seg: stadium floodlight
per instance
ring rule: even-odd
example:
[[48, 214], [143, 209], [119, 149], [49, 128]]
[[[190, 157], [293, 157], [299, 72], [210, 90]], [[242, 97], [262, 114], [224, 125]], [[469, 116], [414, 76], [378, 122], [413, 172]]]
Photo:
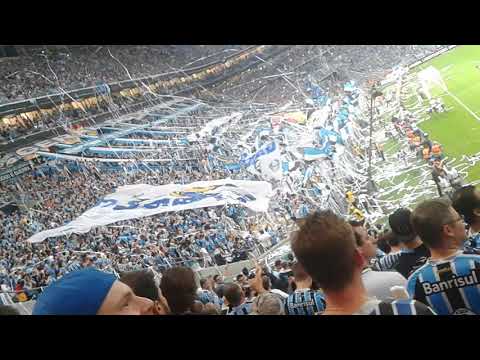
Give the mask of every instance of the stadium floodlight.
[[422, 89], [429, 99], [433, 98], [432, 97], [430, 91], [433, 85], [440, 87], [443, 91], [448, 92], [448, 89], [440, 73], [437, 69], [432, 66], [430, 66], [423, 70], [418, 73], [418, 79], [422, 87]]

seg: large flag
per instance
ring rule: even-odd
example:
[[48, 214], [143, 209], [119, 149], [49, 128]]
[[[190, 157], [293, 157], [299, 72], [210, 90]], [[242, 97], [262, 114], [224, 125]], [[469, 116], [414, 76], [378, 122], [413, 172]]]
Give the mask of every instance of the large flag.
[[278, 144], [273, 142], [264, 146], [257, 152], [250, 156], [240, 160], [240, 165], [247, 167], [251, 172], [258, 173], [266, 179], [281, 180], [283, 175], [281, 153]]
[[86, 233], [94, 227], [106, 225], [120, 221], [149, 216], [160, 213], [231, 204], [240, 204], [254, 211], [264, 212], [268, 209], [272, 188], [268, 182], [262, 181], [248, 181], [224, 179], [222, 180], [196, 182], [184, 185], [178, 184], [171, 184], [160, 186], [141, 184], [122, 186], [114, 193], [106, 197], [95, 206], [84, 213], [78, 218], [64, 226], [38, 233], [29, 238], [27, 242], [38, 243], [48, 238], [75, 233]]

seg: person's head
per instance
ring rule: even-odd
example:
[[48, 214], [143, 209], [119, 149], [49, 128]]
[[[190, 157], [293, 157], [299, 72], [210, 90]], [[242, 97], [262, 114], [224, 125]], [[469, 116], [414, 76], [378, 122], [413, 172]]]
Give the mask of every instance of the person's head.
[[284, 307], [282, 302], [276, 294], [265, 292], [255, 298], [252, 305], [252, 310], [251, 315], [284, 315]]
[[411, 215], [411, 211], [406, 208], [399, 208], [389, 216], [388, 221], [393, 234], [400, 242], [404, 244], [408, 244], [413, 243], [416, 238], [416, 234], [410, 220]]
[[308, 274], [321, 286], [324, 291], [340, 291], [347, 287], [353, 280], [356, 271], [359, 277], [363, 267], [364, 259], [357, 249], [352, 228], [349, 224], [329, 210], [324, 211], [318, 211], [308, 216], [302, 226], [292, 239], [291, 247], [297, 259], [303, 266]]
[[368, 234], [366, 229], [362, 226], [354, 226], [351, 224], [354, 234], [356, 245], [367, 262], [368, 262], [375, 257], [377, 248], [376, 241]]
[[392, 231], [386, 231], [382, 236], [388, 246], [390, 247], [390, 251], [398, 250], [401, 246], [402, 245], [399, 238], [398, 237], [394, 235]]
[[242, 273], [243, 274], [238, 274], [236, 278], [236, 280], [238, 284], [242, 284], [246, 283], [247, 279], [247, 277]]
[[196, 314], [202, 314], [204, 310], [204, 305], [202, 302], [198, 301], [194, 301], [191, 307], [190, 308], [191, 313]]
[[377, 247], [381, 250], [386, 253], [390, 253], [392, 250], [390, 245], [388, 241], [388, 239], [391, 233], [391, 231], [389, 232], [380, 233], [377, 239]]
[[46, 288], [42, 294], [38, 298], [33, 311], [33, 315], [148, 315], [153, 314], [153, 302], [149, 299], [136, 296], [129, 286], [117, 280], [113, 274], [105, 273], [92, 268], [80, 270], [69, 273]]
[[440, 170], [441, 168], [442, 170], [442, 165], [440, 160], [436, 159], [433, 162], [433, 167]]
[[465, 225], [462, 216], [458, 214], [456, 210], [452, 207], [448, 201], [443, 199], [434, 199], [422, 202], [413, 211], [411, 219], [413, 227], [422, 240], [424, 244], [432, 250], [452, 249], [461, 247], [466, 238]]
[[4, 305], [0, 305], [0, 316], [5, 315], [20, 315], [19, 311], [13, 307], [12, 306]]
[[216, 284], [223, 284], [224, 280], [222, 275], [217, 274], [213, 276], [213, 279]]
[[244, 292], [241, 287], [237, 284], [233, 283], [229, 283], [231, 284], [226, 284], [224, 290], [224, 297], [229, 306], [235, 307], [240, 305], [244, 302], [245, 298], [245, 296]]
[[279, 269], [277, 270], [281, 269], [282, 265], [282, 261], [279, 259], [275, 261], [275, 265], [274, 265], [276, 269]]
[[89, 267], [93, 265], [93, 257], [89, 256], [85, 254], [81, 256], [81, 262], [83, 267]]
[[208, 279], [204, 278], [200, 279], [200, 287], [205, 290], [207, 289], [208, 283]]
[[313, 282], [311, 277], [306, 271], [302, 264], [298, 262], [297, 262], [293, 264], [292, 268], [295, 284], [296, 282], [296, 288], [299, 288], [300, 285], [307, 288], [311, 288]]
[[208, 303], [204, 305], [202, 313], [204, 315], [220, 315], [221, 313], [219, 306], [215, 304], [211, 303]]
[[164, 273], [161, 281], [160, 288], [167, 301], [172, 313], [179, 314], [184, 313], [189, 310], [193, 304], [196, 297], [197, 287], [195, 279], [195, 275], [192, 269], [184, 267], [169, 268]]
[[159, 286], [159, 281], [156, 281], [154, 272], [147, 270], [140, 270], [124, 273], [122, 274], [120, 281], [127, 285], [132, 289], [136, 296], [147, 298], [153, 301], [155, 305], [155, 312], [160, 315], [167, 314], [169, 310], [166, 299], [161, 294]]
[[452, 206], [459, 214], [463, 215], [467, 224], [472, 225], [480, 222], [480, 192], [476, 187], [471, 185], [467, 185], [455, 191], [452, 198]]

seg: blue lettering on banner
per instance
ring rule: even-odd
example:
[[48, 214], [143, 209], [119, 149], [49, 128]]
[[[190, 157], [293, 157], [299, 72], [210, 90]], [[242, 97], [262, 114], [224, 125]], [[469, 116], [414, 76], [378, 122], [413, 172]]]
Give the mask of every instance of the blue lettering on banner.
[[128, 210], [138, 208], [141, 201], [135, 200], [128, 202], [128, 206], [118, 205], [113, 208], [113, 210]]
[[[185, 205], [200, 201], [209, 198], [213, 198], [218, 201], [221, 201], [225, 199], [222, 193], [209, 193], [187, 192], [181, 193], [181, 197], [175, 198], [171, 198], [167, 197], [158, 199], [148, 203], [144, 203], [147, 199], [127, 201], [127, 205], [122, 205], [118, 204], [118, 200], [112, 199], [102, 199], [95, 207], [112, 207], [112, 210], [118, 211], [119, 210], [129, 210], [136, 209], [142, 206], [147, 209], [155, 209], [159, 207]], [[251, 201], [255, 201], [256, 199], [252, 194], [241, 194], [234, 192], [237, 201], [244, 203]], [[235, 186], [227, 184], [224, 186], [230, 186], [235, 187]]]
[[167, 198], [163, 198], [155, 201], [151, 203], [145, 204], [144, 207], [148, 209], [154, 209], [159, 207], [160, 206], [168, 206], [170, 201], [171, 200]]
[[173, 206], [178, 205], [184, 205], [201, 200], [207, 197], [203, 194], [195, 193], [189, 193], [191, 192], [182, 194], [188, 197], [178, 198], [174, 199], [173, 203], [172, 204]]

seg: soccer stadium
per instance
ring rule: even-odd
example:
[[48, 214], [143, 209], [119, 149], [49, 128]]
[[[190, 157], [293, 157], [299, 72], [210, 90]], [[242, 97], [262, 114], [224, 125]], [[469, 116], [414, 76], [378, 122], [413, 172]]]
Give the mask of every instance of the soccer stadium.
[[480, 45], [287, 45], [0, 45], [0, 315], [469, 315], [480, 315], [480, 192], [475, 189], [480, 179]]

